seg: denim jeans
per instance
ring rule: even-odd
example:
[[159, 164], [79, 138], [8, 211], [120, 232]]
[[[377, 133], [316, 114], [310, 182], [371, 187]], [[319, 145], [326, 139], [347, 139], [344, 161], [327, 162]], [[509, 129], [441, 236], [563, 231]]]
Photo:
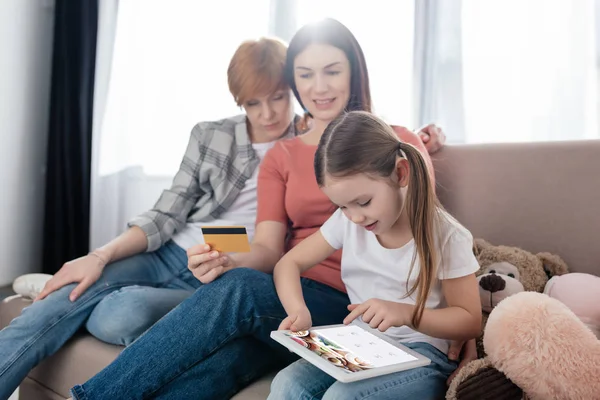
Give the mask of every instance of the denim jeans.
[[117, 345], [128, 346], [153, 324], [184, 300], [193, 294], [193, 290], [181, 289], [176, 289], [168, 287], [154, 287], [134, 285], [125, 287], [109, 294], [98, 303], [93, 310], [86, 324], [86, 329], [95, 337], [105, 342]]
[[187, 268], [187, 256], [184, 250], [170, 241], [156, 252], [142, 254], [107, 265], [100, 279], [89, 288], [76, 301], [71, 302], [68, 296], [77, 284], [70, 284], [52, 293], [48, 297], [25, 308], [20, 316], [16, 318], [0, 332], [0, 399], [8, 398], [30, 371], [41, 361], [55, 352], [84, 325], [97, 304], [113, 292], [127, 286], [136, 285], [192, 291], [202, 285]]
[[446, 355], [428, 343], [407, 343], [406, 346], [428, 357], [431, 361], [430, 365], [422, 367], [350, 383], [338, 382], [332, 377], [303, 359], [295, 362], [277, 374], [271, 386], [271, 393], [268, 400], [310, 400], [314, 399], [333, 400], [357, 400], [361, 399], [384, 400], [427, 400], [444, 399], [446, 391], [446, 380], [457, 367], [457, 362], [449, 361]]
[[[87, 382], [72, 389], [72, 395], [77, 399], [144, 399], [148, 398], [169, 399], [225, 399], [230, 397], [250, 382], [260, 377], [272, 369], [283, 366], [296, 359], [293, 354], [270, 338], [270, 332], [277, 329], [286, 314], [278, 298], [271, 275], [250, 269], [238, 268], [224, 274], [212, 283], [202, 286], [191, 296], [170, 312], [123, 351], [116, 360]], [[303, 293], [315, 326], [340, 323], [347, 314], [348, 298], [346, 294], [314, 281], [302, 279]]]

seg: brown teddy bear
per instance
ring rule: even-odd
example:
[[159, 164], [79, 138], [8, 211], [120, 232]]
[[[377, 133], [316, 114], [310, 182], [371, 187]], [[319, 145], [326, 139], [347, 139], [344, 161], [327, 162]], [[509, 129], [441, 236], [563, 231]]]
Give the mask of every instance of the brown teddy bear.
[[550, 277], [568, 273], [568, 268], [566, 264], [559, 256], [548, 253], [533, 254], [517, 247], [501, 246], [494, 246], [482, 239], [475, 239], [473, 250], [481, 268], [477, 273], [483, 315], [482, 332], [477, 341], [477, 347], [479, 359], [471, 362], [461, 369], [453, 380], [446, 395], [446, 400], [495, 399], [522, 399], [522, 391], [500, 372], [494, 368], [486, 357], [483, 347], [483, 333], [489, 313], [504, 299], [514, 294], [525, 291], [542, 292]]

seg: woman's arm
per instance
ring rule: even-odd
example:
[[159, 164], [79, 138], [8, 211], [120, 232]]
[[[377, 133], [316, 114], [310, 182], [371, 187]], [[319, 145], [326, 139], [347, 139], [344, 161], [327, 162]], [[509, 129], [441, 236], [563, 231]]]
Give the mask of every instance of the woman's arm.
[[211, 251], [209, 245], [201, 244], [188, 249], [188, 264], [194, 275], [203, 283], [209, 283], [225, 272], [234, 268], [241, 267], [253, 268], [264, 272], [271, 273], [275, 265], [283, 255], [285, 248], [285, 242], [288, 230], [288, 217], [285, 205], [285, 198], [287, 186], [287, 180], [285, 174], [285, 154], [282, 148], [276, 144], [265, 156], [260, 166], [258, 178], [257, 197], [257, 225], [250, 252], [229, 255]]
[[206, 131], [202, 124], [197, 124], [192, 130], [188, 144], [179, 169], [174, 177], [170, 188], [164, 190], [152, 209], [137, 216], [128, 222], [129, 227], [137, 226], [146, 233], [147, 241], [146, 251], [153, 251], [158, 249], [170, 239], [175, 232], [180, 230], [185, 226], [189, 213], [198, 200], [204, 193], [199, 184], [199, 175], [206, 169], [208, 164], [200, 152], [201, 143], [207, 140]]
[[249, 253], [238, 253], [231, 255], [233, 263], [228, 269], [241, 266], [256, 269], [264, 272], [271, 273], [275, 265], [280, 259], [284, 252], [285, 239], [287, 231], [287, 227], [282, 223], [274, 221], [264, 221], [259, 223], [256, 227], [255, 235], [251, 244]]
[[285, 251], [285, 241], [288, 233], [289, 219], [285, 202], [288, 181], [285, 158], [286, 160], [287, 151], [281, 143], [277, 143], [274, 147], [267, 152], [260, 166], [257, 181], [257, 204], [256, 233], [251, 245], [251, 253], [234, 254], [234, 265], [258, 269], [265, 272], [271, 273]]
[[103, 246], [93, 251], [93, 254], [95, 254], [103, 260], [106, 264], [120, 260], [143, 252], [146, 250], [148, 242], [145, 232], [137, 226], [133, 226], [111, 241]]
[[95, 282], [99, 279], [105, 266], [110, 263], [142, 252], [146, 249], [147, 242], [145, 233], [137, 227], [132, 227], [118, 237], [102, 247], [85, 256], [66, 262], [61, 268], [46, 284], [35, 300], [42, 300], [51, 293], [63, 287], [68, 284], [75, 283], [79, 283], [71, 292], [69, 296], [70, 300], [74, 301], [79, 297]]

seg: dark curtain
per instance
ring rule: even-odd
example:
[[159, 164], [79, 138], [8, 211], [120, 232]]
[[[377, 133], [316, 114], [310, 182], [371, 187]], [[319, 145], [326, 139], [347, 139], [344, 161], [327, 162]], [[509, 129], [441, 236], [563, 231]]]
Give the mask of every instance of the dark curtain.
[[98, 15], [98, 0], [57, 0], [55, 4], [55, 17], [48, 146], [46, 180], [43, 260], [43, 273], [55, 273], [66, 261], [87, 254], [89, 245], [91, 157], [93, 101]]

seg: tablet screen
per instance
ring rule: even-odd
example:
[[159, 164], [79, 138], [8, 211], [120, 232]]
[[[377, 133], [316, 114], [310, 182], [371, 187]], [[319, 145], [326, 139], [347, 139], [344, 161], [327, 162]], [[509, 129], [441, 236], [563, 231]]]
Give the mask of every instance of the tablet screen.
[[342, 326], [317, 328], [306, 331], [285, 333], [294, 341], [326, 360], [333, 365], [349, 373], [414, 361], [419, 359], [377, 336], [355, 325]]

